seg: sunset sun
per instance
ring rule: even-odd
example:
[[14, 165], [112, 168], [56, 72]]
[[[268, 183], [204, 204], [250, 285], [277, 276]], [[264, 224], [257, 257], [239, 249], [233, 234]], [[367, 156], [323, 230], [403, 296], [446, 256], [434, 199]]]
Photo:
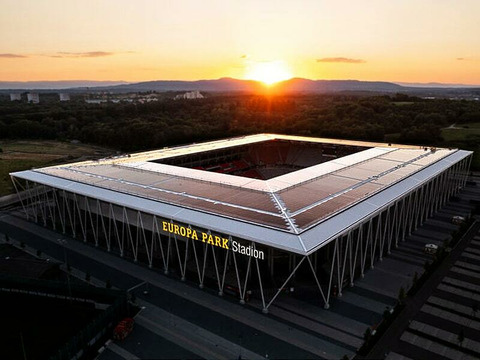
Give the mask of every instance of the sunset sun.
[[247, 79], [259, 81], [264, 83], [270, 85], [277, 82], [286, 80], [291, 78], [292, 75], [288, 67], [284, 62], [280, 61], [271, 61], [267, 62], [261, 62], [253, 64], [247, 71], [245, 78]]

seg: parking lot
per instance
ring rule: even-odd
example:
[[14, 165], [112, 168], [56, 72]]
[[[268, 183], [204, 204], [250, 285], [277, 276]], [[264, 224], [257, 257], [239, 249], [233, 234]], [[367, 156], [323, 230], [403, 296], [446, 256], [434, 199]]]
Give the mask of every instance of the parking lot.
[[479, 315], [480, 299], [480, 231], [477, 231], [475, 236], [469, 242], [456, 260], [451, 265], [448, 271], [411, 321], [408, 327], [401, 336], [400, 340], [388, 355], [387, 359], [393, 360], [398, 359], [423, 359], [428, 357], [438, 359], [480, 359], [480, 319]]
[[[219, 297], [213, 292], [176, 281], [144, 267], [124, 260], [76, 240], [69, 241], [67, 247], [68, 260], [74, 268], [90, 273], [92, 278], [111, 281], [114, 286], [127, 289], [146, 280], [151, 285], [149, 296], [144, 296], [140, 290], [136, 296], [140, 304], [146, 308], [137, 316], [136, 330], [123, 342], [110, 344], [99, 359], [186, 357], [184, 358], [340, 358], [346, 354], [351, 359], [363, 342], [363, 335], [368, 327], [374, 328], [381, 322], [384, 311], [395, 306], [400, 288], [409, 289], [415, 273], [422, 275], [425, 261], [432, 259], [432, 255], [423, 253], [426, 244], [442, 244], [458, 227], [452, 223], [452, 216], [467, 216], [473, 207], [469, 200], [480, 198], [480, 187], [469, 185], [458, 198], [448, 204], [380, 262], [366, 272], [364, 278], [356, 280], [353, 287], [345, 289], [342, 296], [335, 299], [328, 311], [318, 305], [301, 301], [292, 296], [283, 296], [271, 307], [268, 315], [262, 314], [260, 303], [253, 301], [247, 306]], [[479, 297], [480, 255], [480, 238], [477, 237], [468, 247], [436, 290], [401, 339], [401, 351], [395, 349], [388, 357], [402, 356], [411, 357], [418, 351], [420, 355], [427, 351], [430, 356], [442, 356], [436, 346], [448, 347], [457, 338], [460, 326], [464, 328], [465, 339], [462, 345], [466, 355], [478, 348], [473, 339], [480, 338], [480, 325], [471, 314], [467, 315], [472, 306], [470, 299]], [[0, 219], [0, 232], [8, 232], [13, 240], [21, 241], [57, 259], [63, 259], [63, 250], [56, 240], [59, 234], [44, 228], [23, 221], [5, 212]], [[435, 330], [437, 342], [428, 337]], [[427, 341], [435, 344], [424, 350]], [[462, 350], [454, 347], [457, 352]]]

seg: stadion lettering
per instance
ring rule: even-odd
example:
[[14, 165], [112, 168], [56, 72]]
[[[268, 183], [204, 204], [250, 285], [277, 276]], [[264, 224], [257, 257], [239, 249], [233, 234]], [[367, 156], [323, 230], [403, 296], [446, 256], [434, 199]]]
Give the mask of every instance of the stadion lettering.
[[162, 221], [162, 230], [173, 235], [178, 235], [186, 238], [195, 240], [218, 247], [229, 250], [248, 256], [263, 260], [264, 258], [264, 252], [256, 249], [252, 245], [247, 246], [243, 245], [237, 241], [215, 235], [188, 227], [173, 223], [173, 222]]

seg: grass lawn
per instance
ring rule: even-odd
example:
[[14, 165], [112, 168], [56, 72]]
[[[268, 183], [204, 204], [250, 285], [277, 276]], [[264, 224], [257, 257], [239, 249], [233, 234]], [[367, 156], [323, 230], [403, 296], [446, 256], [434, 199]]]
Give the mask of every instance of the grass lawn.
[[401, 106], [414, 104], [414, 102], [412, 101], [396, 101], [398, 102], [393, 102], [394, 105]]
[[480, 170], [480, 123], [470, 123], [468, 124], [456, 124], [454, 129], [446, 128], [442, 129], [442, 136], [447, 143], [451, 143], [452, 146], [470, 150], [474, 151], [471, 168], [473, 170]]
[[460, 141], [472, 139], [480, 139], [480, 123], [471, 123], [469, 124], [458, 124], [452, 129], [446, 128], [442, 129], [442, 136], [445, 140], [450, 142], [453, 141]]
[[0, 153], [0, 196], [15, 192], [8, 173], [12, 172], [53, 165], [63, 163], [79, 161], [95, 158], [100, 158], [112, 153], [112, 151], [103, 148], [82, 144], [74, 144], [65, 142], [33, 140], [20, 140], [16, 141], [0, 141], [0, 148], [3, 150]]

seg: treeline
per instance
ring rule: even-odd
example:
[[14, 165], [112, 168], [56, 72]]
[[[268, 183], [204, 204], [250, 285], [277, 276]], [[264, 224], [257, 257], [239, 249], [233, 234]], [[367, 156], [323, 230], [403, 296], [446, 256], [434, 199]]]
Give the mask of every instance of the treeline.
[[448, 146], [441, 136], [441, 129], [454, 123], [465, 123], [480, 122], [480, 102], [452, 100], [429, 100], [398, 94], [391, 96], [305, 95], [293, 96], [270, 96], [238, 95], [212, 96], [205, 99], [191, 100], [175, 100], [167, 99], [145, 104], [86, 104], [80, 96], [67, 103], [46, 100], [39, 104], [14, 103], [5, 98], [0, 101], [0, 139], [14, 139], [19, 138], [73, 140], [129, 151], [157, 148], [177, 144], [263, 132], [417, 144], [440, 146]]

